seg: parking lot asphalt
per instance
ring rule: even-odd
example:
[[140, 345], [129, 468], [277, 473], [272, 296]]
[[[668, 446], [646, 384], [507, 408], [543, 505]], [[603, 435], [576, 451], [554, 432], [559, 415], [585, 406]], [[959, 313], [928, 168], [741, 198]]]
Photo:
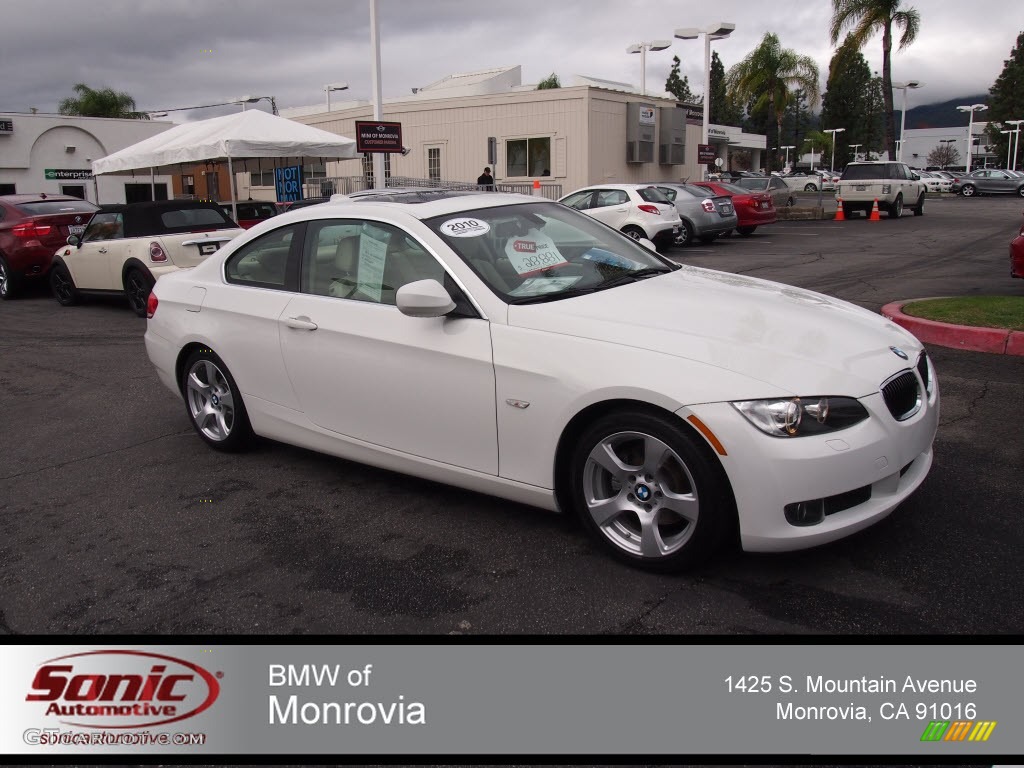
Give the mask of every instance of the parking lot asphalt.
[[[810, 551], [772, 556], [729, 552], [702, 570], [671, 576], [644, 573], [608, 559], [574, 522], [557, 515], [273, 443], [239, 456], [210, 452], [191, 431], [183, 404], [157, 381], [141, 341], [145, 325], [117, 300], [63, 309], [41, 292], [0, 308], [0, 633], [239, 633], [243, 634], [358, 633], [1019, 633], [1024, 626], [1023, 489], [1024, 358], [930, 347], [941, 385], [943, 409], [933, 469], [922, 487], [884, 522], [843, 541]], [[904, 216], [901, 221], [783, 222], [706, 246], [671, 251], [677, 261], [795, 284], [852, 301], [875, 311], [897, 299], [981, 293], [1024, 295], [1024, 281], [1009, 279], [1007, 244], [1020, 226], [1022, 200], [985, 198], [929, 200], [924, 217]]]

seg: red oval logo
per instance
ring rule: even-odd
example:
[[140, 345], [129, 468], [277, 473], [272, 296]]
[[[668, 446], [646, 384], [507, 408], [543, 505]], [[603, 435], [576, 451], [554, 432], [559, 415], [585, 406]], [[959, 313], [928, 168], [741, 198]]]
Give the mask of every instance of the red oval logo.
[[219, 695], [220, 685], [215, 676], [197, 664], [170, 656], [133, 650], [99, 650], [61, 656], [42, 663], [33, 679], [26, 701], [48, 703], [44, 715], [60, 717], [63, 724], [82, 727], [114, 729], [142, 728], [173, 723], [198, 715], [212, 705]]

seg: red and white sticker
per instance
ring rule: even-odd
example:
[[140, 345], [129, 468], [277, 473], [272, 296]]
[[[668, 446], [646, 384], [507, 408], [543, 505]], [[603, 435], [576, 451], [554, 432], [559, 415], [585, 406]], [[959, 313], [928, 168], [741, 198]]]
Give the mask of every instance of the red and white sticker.
[[510, 238], [506, 243], [505, 252], [516, 272], [521, 276], [555, 266], [567, 263], [566, 259], [562, 256], [552, 240], [538, 231], [531, 229], [527, 234]]

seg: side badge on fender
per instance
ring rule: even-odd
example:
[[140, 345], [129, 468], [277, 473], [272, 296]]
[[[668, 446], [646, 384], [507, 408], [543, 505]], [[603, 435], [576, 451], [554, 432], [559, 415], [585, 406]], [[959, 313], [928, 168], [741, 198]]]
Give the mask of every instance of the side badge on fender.
[[506, 399], [506, 403], [511, 406], [520, 409], [524, 409], [528, 408], [530, 404], [528, 401], [524, 401], [515, 399]]

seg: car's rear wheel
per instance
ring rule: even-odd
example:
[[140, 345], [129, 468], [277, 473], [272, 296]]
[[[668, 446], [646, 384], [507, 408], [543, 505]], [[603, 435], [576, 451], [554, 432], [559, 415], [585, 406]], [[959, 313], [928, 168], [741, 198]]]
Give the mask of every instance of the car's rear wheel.
[[897, 219], [901, 217], [903, 211], [904, 203], [902, 195], [898, 194], [895, 200], [889, 208], [889, 218], [893, 219]]
[[795, 205], [795, 198], [791, 196], [787, 199], [786, 203], [786, 207], [791, 207]]
[[974, 185], [969, 184], [965, 184], [961, 189], [961, 195], [965, 197], [970, 197], [975, 195], [977, 190]]
[[50, 285], [52, 292], [58, 303], [64, 306], [73, 306], [78, 302], [79, 294], [68, 269], [64, 264], [58, 263], [51, 268], [50, 275]]
[[674, 244], [678, 247], [684, 247], [692, 244], [694, 234], [692, 225], [685, 220], [681, 221], [680, 234], [675, 239]]
[[253, 434], [240, 392], [224, 363], [213, 351], [205, 348], [192, 353], [184, 365], [181, 386], [190, 420], [197, 433], [211, 447], [222, 451], [231, 452], [241, 450], [249, 444]]
[[138, 317], [146, 318], [148, 299], [155, 282], [150, 275], [137, 268], [133, 268], [126, 273], [124, 281], [125, 292], [130, 306]]
[[638, 241], [643, 238], [648, 237], [644, 230], [636, 226], [627, 226], [622, 228], [622, 233], [633, 239]]
[[615, 556], [634, 565], [661, 571], [675, 570], [696, 564], [720, 548], [733, 518], [732, 498], [723, 472], [705, 444], [672, 418], [633, 409], [602, 416], [581, 435], [573, 456], [569, 479], [575, 507], [585, 527]]
[[926, 193], [922, 193], [919, 198], [917, 204], [913, 210], [915, 216], [922, 216], [924, 212], [925, 194]]
[[745, 237], [748, 237], [753, 234], [757, 227], [755, 226], [744, 226], [742, 227], [737, 227], [736, 230], [739, 234]]
[[1020, 197], [1024, 197], [1024, 185], [1022, 185], [1022, 186], [1018, 188], [1017, 193]]
[[11, 271], [9, 266], [5, 258], [0, 255], [0, 300], [8, 300], [16, 297], [20, 286], [15, 276]]

